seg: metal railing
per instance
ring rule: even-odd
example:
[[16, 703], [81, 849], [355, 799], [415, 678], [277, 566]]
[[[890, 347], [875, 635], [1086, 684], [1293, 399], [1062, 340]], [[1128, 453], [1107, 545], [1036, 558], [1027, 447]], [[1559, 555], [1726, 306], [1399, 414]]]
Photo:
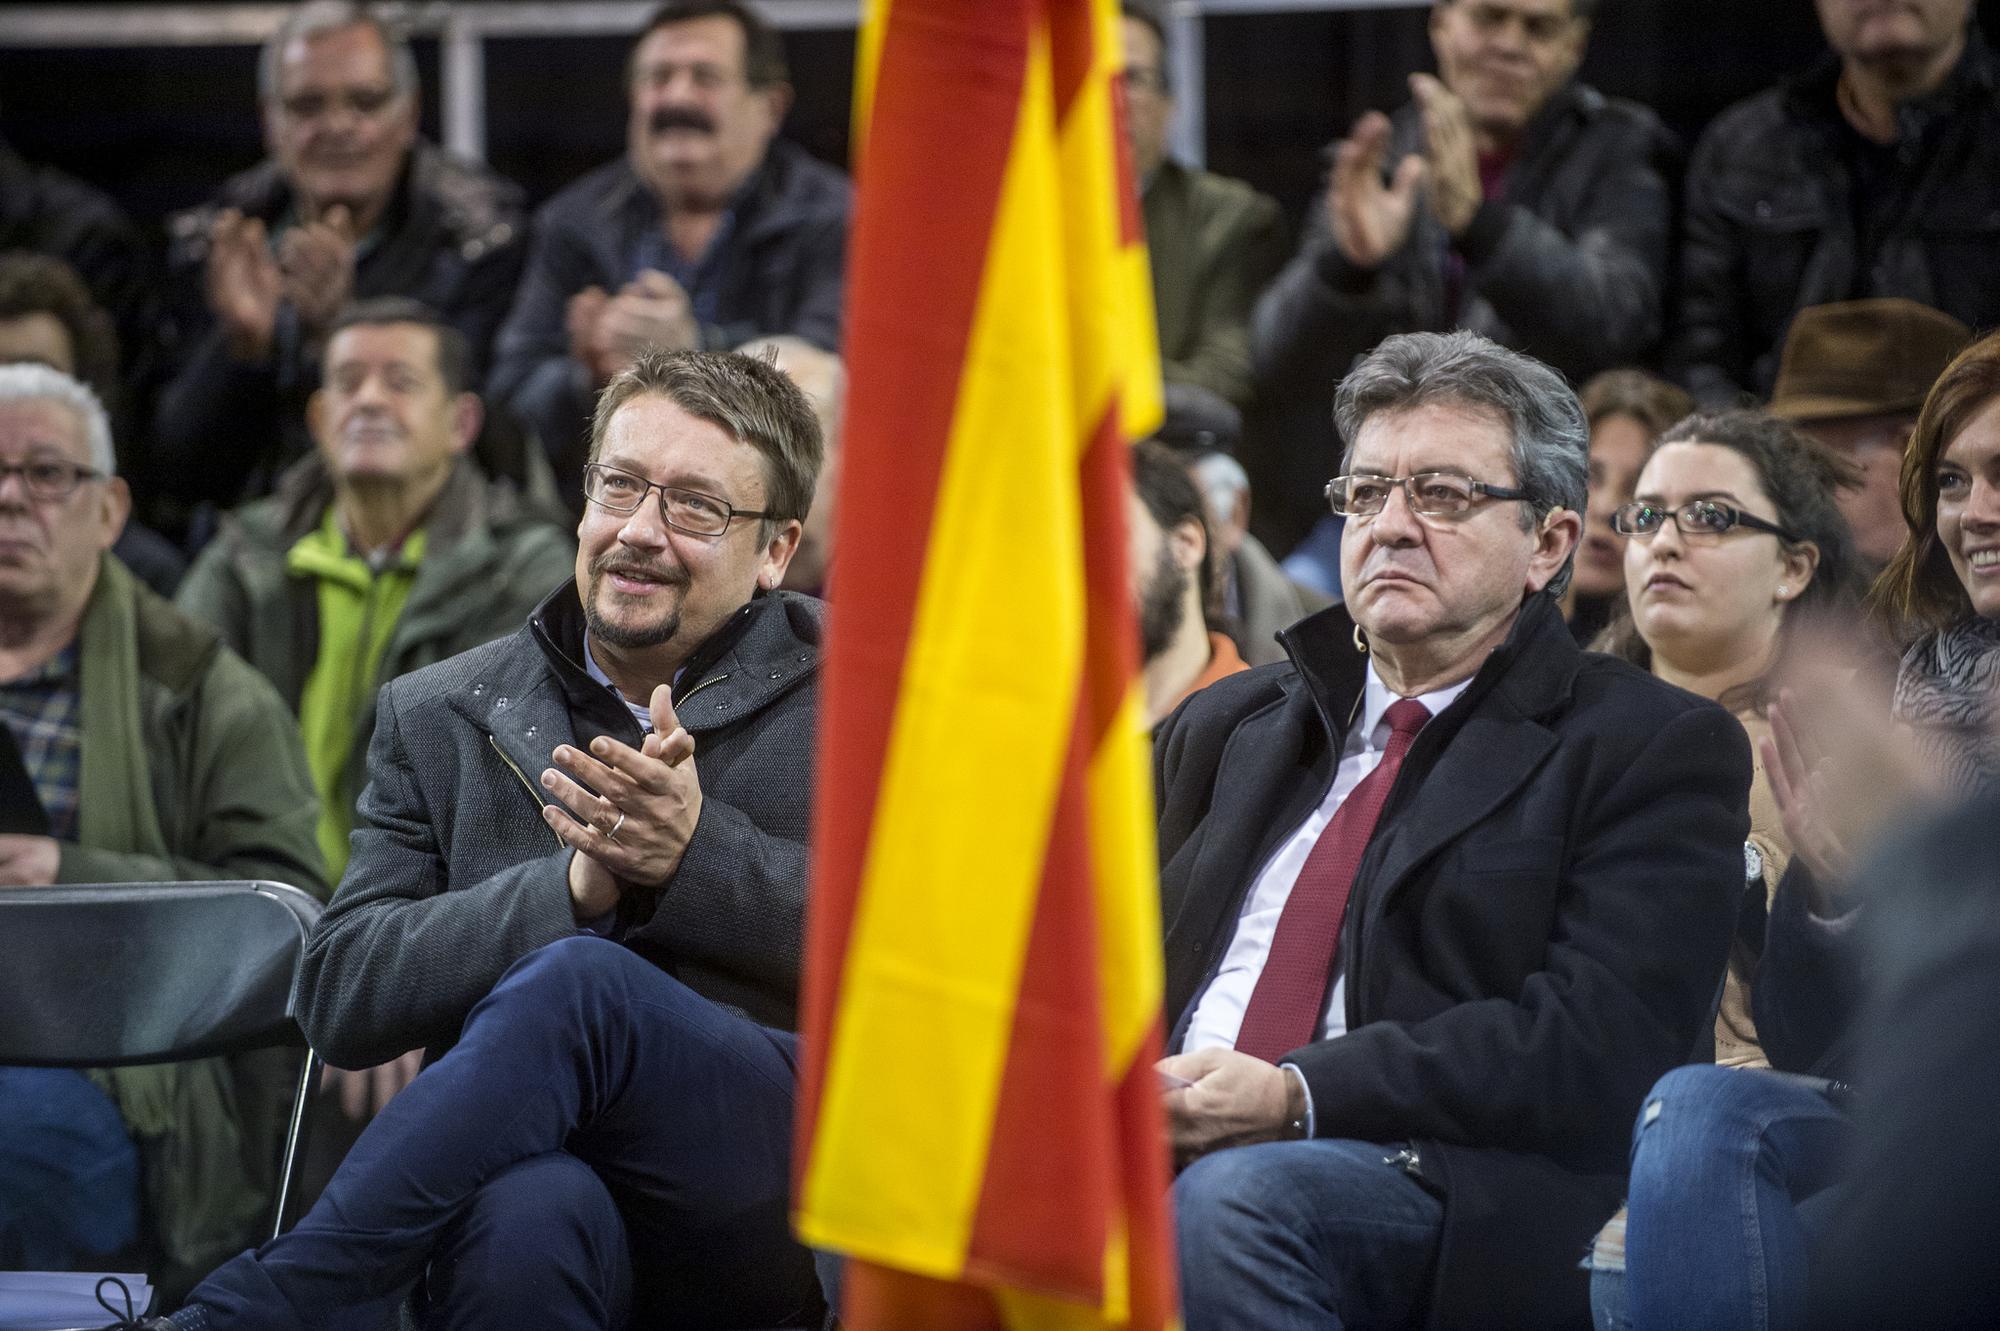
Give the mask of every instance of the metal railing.
[[[443, 142], [458, 152], [483, 160], [486, 148], [485, 40], [494, 38], [606, 36], [635, 33], [656, 6], [656, 0], [576, 0], [559, 4], [519, 0], [407, 0], [380, 8], [413, 35], [436, 37], [440, 47], [440, 100]], [[0, 48], [115, 48], [119, 47], [261, 45], [293, 6], [273, 3], [134, 5], [102, 3], [8, 5], [0, 19]], [[1426, 7], [1432, 0], [1172, 0], [1164, 6], [1177, 108], [1171, 136], [1174, 153], [1195, 165], [1205, 161], [1205, 122], [1203, 18], [1218, 15]], [[843, 29], [859, 23], [862, 0], [758, 0], [758, 7], [774, 25], [784, 29]]]

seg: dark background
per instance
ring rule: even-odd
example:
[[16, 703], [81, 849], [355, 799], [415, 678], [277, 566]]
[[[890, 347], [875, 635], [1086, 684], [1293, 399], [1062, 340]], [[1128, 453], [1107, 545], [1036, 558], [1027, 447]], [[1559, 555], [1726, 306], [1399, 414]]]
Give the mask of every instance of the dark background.
[[[259, 159], [254, 48], [6, 49], [5, 6], [0, 3], [0, 130], [26, 157], [58, 165], [111, 191], [140, 222], [155, 227], [168, 212], [203, 200], [223, 177]], [[1365, 109], [1398, 104], [1407, 71], [1431, 66], [1424, 9], [1210, 17], [1206, 22], [1209, 164], [1276, 195], [1296, 219], [1318, 182], [1320, 148]], [[1689, 142], [1716, 111], [1812, 61], [1823, 49], [1810, 0], [1603, 0], [1583, 75], [1601, 89], [1649, 103]], [[487, 42], [488, 142], [491, 162], [541, 200], [574, 176], [622, 151], [624, 114], [621, 73], [627, 38], [498, 39]], [[846, 162], [853, 42], [850, 31], [796, 30], [787, 33], [797, 97], [788, 132], [829, 161]], [[425, 130], [438, 133], [437, 43], [421, 38], [414, 43], [425, 86]], [[2000, 0], [1980, 0], [1979, 9], [1989, 33], [2000, 23]]]

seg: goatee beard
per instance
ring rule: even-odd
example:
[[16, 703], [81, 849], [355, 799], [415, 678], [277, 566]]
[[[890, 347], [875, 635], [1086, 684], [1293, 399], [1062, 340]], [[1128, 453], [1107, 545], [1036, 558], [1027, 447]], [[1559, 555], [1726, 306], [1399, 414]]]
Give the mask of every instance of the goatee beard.
[[584, 599], [583, 607], [588, 631], [592, 638], [622, 650], [637, 650], [663, 645], [675, 637], [681, 624], [681, 615], [678, 607], [657, 622], [632, 626], [612, 622], [599, 611], [597, 604], [604, 575], [600, 572], [593, 577], [589, 593]]

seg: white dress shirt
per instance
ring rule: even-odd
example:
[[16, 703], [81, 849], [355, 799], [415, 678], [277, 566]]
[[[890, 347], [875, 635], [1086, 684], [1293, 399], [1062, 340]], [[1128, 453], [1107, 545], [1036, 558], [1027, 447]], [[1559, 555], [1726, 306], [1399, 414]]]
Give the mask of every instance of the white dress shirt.
[[[1371, 659], [1365, 682], [1360, 721], [1347, 735], [1332, 786], [1325, 797], [1266, 862], [1245, 897], [1231, 941], [1216, 974], [1198, 999], [1182, 1048], [1185, 1053], [1211, 1047], [1234, 1048], [1248, 1004], [1265, 965], [1282, 911], [1314, 845], [1350, 792], [1379, 764], [1392, 732], [1385, 713], [1398, 698], [1378, 677]], [[1336, 949], [1334, 976], [1317, 1036], [1323, 1039], [1345, 1034], [1345, 983]], [[1460, 696], [1470, 683], [1469, 679], [1416, 698], [1435, 717]]]

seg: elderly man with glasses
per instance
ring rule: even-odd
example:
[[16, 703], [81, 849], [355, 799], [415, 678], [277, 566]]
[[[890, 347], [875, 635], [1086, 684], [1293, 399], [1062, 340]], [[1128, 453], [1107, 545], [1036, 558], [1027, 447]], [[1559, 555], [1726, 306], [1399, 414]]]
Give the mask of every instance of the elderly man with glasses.
[[789, 1237], [787, 1210], [797, 1004], [822, 603], [777, 588], [797, 547], [823, 447], [809, 399], [769, 362], [728, 352], [650, 351], [611, 382], [595, 410], [575, 578], [546, 598], [517, 633], [395, 680], [383, 689], [347, 874], [310, 944], [298, 991], [302, 1028], [335, 1066], [364, 1067], [424, 1046], [429, 1065], [373, 1119], [313, 1210], [290, 1233], [216, 1270], [169, 1325], [266, 1331], [320, 1324], [416, 1282], [423, 1326], [560, 1328], [817, 1325], [824, 1307], [810, 1256]]
[[1166, 720], [1155, 741], [1171, 1051], [1160, 1067], [1180, 1174], [1175, 1187], [1189, 1331], [1216, 1328], [1587, 1325], [1589, 1290], [1576, 1264], [1598, 1222], [1621, 1198], [1630, 1115], [1658, 1075], [1691, 1057], [1712, 1013], [1740, 892], [1750, 764], [1742, 728], [1722, 709], [1573, 643], [1558, 610], [1586, 504], [1587, 423], [1576, 397], [1551, 368], [1469, 332], [1393, 336], [1349, 371], [1337, 393], [1337, 423], [1348, 448], [1326, 495], [1344, 521], [1340, 564], [1345, 602], [1281, 633], [1290, 660], [1215, 682]]
[[[268, 877], [324, 896], [320, 857], [312, 835], [317, 805], [297, 734], [275, 690], [201, 626], [146, 589], [109, 553], [130, 508], [104, 409], [88, 387], [44, 364], [0, 365], [0, 742], [0, 829], [0, 886]], [[255, 1059], [93, 1073], [0, 1068], [0, 1267], [48, 1268], [101, 1262], [136, 1241], [156, 1256], [155, 1274], [172, 1290], [251, 1237], [265, 1212], [277, 1139], [249, 1125], [281, 1123], [286, 1081]]]

